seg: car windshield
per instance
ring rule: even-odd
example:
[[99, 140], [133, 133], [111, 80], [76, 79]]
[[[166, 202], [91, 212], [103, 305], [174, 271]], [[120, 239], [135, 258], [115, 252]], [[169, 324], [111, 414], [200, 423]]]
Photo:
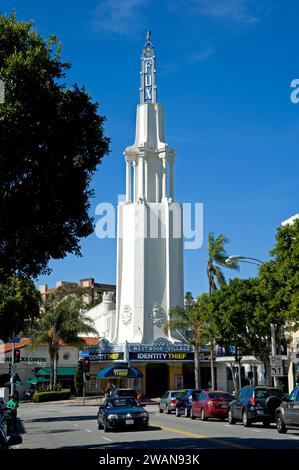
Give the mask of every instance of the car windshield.
[[170, 393], [171, 397], [177, 397], [183, 392], [176, 391], [174, 391]]
[[216, 393], [209, 393], [208, 397], [211, 399], [227, 399], [232, 400], [233, 398], [230, 394], [226, 393], [218, 392], [214, 392]]
[[283, 395], [281, 390], [275, 389], [257, 389], [255, 392], [255, 397], [258, 398], [267, 398], [270, 396], [282, 397]]
[[107, 408], [118, 407], [124, 407], [122, 408], [129, 407], [138, 407], [140, 406], [137, 401], [133, 398], [122, 398], [118, 399], [110, 400], [107, 402]]

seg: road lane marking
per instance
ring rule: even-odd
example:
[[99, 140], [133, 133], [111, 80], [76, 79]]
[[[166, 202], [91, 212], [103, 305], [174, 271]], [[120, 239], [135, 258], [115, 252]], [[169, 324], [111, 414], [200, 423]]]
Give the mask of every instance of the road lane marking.
[[112, 439], [106, 438], [108, 437], [103, 436], [102, 438], [107, 441], [112, 442]]
[[254, 432], [260, 433], [263, 431], [255, 429], [249, 429]]
[[79, 425], [75, 423], [73, 423], [75, 427], [79, 427]]
[[92, 432], [92, 430], [88, 429], [86, 429], [86, 432]]
[[151, 423], [155, 426], [157, 426], [166, 431], [184, 435], [194, 438], [205, 439], [215, 443], [220, 444], [224, 446], [228, 446], [243, 449], [251, 449], [253, 448], [245, 445], [244, 445], [232, 443], [229, 441], [216, 438], [205, 435], [192, 433], [192, 432], [180, 430], [181, 429], [167, 427], [157, 423]]

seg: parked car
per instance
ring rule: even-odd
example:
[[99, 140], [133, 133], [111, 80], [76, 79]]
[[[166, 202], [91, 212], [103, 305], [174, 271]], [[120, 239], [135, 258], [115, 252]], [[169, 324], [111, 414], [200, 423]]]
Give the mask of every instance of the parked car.
[[132, 388], [113, 388], [110, 393], [110, 397], [113, 397], [117, 399], [123, 397], [132, 397], [136, 399], [136, 400], [140, 398], [140, 397], [136, 390]]
[[265, 386], [245, 386], [240, 391], [234, 400], [229, 404], [228, 419], [230, 424], [234, 424], [238, 421], [242, 421], [244, 426], [246, 427], [250, 425], [254, 422], [262, 422], [265, 426], [270, 425], [271, 422], [275, 422], [275, 411], [280, 405], [283, 400], [283, 394], [281, 390], [277, 388]]
[[161, 414], [165, 411], [169, 414], [176, 409], [177, 397], [183, 392], [180, 390], [168, 390], [160, 399], [159, 406], [159, 410]]
[[0, 412], [0, 450], [7, 449], [12, 446], [17, 445], [22, 443], [22, 437], [17, 435], [12, 435], [8, 437], [7, 435], [7, 431], [5, 423], [5, 418], [6, 420], [5, 413], [5, 408], [1, 407]]
[[98, 429], [102, 429], [106, 432], [110, 430], [125, 427], [137, 427], [144, 430], [148, 429], [149, 421], [149, 414], [138, 402], [134, 397], [122, 397], [120, 398], [106, 398], [103, 405], [99, 406], [97, 417]]
[[191, 419], [195, 419], [196, 417], [200, 417], [204, 421], [210, 418], [218, 418], [221, 420], [225, 420], [228, 415], [228, 405], [234, 398], [231, 394], [221, 391], [216, 391], [204, 390], [200, 393], [195, 393], [194, 399], [190, 411], [190, 415]]
[[281, 403], [281, 405], [277, 408], [275, 412], [277, 429], [279, 433], [286, 433], [289, 427], [299, 427], [299, 384], [293, 390], [287, 399]]
[[176, 407], [176, 416], [179, 417], [183, 414], [185, 417], [189, 417], [190, 415], [191, 406], [194, 400], [196, 400], [201, 390], [197, 389], [186, 389], [179, 395], [177, 400]]

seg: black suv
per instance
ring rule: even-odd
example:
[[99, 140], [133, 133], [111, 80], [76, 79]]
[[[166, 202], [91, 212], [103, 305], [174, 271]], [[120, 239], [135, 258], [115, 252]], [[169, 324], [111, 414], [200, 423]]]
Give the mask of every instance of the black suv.
[[186, 389], [179, 394], [177, 398], [176, 407], [176, 417], [180, 417], [182, 413], [185, 417], [189, 417], [192, 404], [192, 403], [196, 398], [197, 400], [197, 396], [201, 391], [202, 390], [194, 389]]
[[240, 391], [234, 400], [229, 405], [228, 420], [230, 424], [234, 424], [238, 421], [242, 421], [244, 426], [247, 427], [254, 422], [261, 422], [266, 426], [270, 425], [271, 422], [275, 422], [275, 411], [280, 405], [283, 400], [283, 394], [281, 390], [277, 388], [265, 386], [245, 386]]

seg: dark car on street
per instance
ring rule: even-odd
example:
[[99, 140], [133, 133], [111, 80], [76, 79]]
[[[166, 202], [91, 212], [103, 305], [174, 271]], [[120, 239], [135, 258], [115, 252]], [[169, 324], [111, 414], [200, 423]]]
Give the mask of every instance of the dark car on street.
[[293, 390], [287, 399], [287, 400], [283, 401], [279, 407], [275, 410], [277, 429], [279, 433], [286, 433], [289, 428], [299, 428], [299, 384]]
[[149, 421], [149, 414], [138, 402], [135, 398], [131, 397], [112, 398], [106, 398], [103, 405], [99, 406], [97, 417], [98, 429], [102, 429], [106, 432], [113, 429], [128, 428], [134, 427], [145, 430], [148, 429]]
[[22, 437], [17, 435], [12, 435], [8, 437], [7, 434], [7, 427], [5, 423], [7, 417], [5, 413], [6, 410], [4, 406], [1, 405], [0, 410], [0, 450], [7, 449], [15, 445], [22, 443]]
[[113, 388], [110, 392], [110, 396], [115, 398], [130, 397], [134, 398], [137, 400], [139, 399], [139, 395], [135, 389], [131, 388]]
[[183, 414], [186, 418], [190, 416], [190, 412], [193, 401], [197, 399], [198, 395], [201, 391], [202, 390], [196, 389], [186, 389], [178, 396], [177, 400], [175, 413], [177, 417], [179, 417]]
[[238, 421], [242, 421], [244, 426], [247, 427], [256, 422], [262, 422], [266, 426], [270, 425], [271, 422], [275, 422], [275, 410], [279, 407], [283, 400], [283, 394], [281, 390], [275, 387], [261, 386], [245, 386], [240, 391], [234, 400], [229, 405], [228, 418], [229, 424], [234, 424]]
[[210, 418], [217, 418], [221, 420], [225, 420], [228, 415], [228, 405], [234, 398], [232, 395], [226, 392], [220, 391], [203, 390], [200, 394], [195, 394], [190, 411], [190, 415], [191, 419], [195, 419], [196, 417], [200, 417], [204, 421]]

